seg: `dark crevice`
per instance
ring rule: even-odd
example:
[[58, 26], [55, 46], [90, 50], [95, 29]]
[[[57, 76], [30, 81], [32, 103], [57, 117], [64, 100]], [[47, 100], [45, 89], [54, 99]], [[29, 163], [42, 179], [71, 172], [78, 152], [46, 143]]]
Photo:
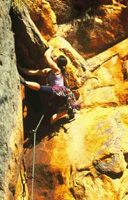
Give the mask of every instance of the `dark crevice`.
[[9, 188], [9, 189], [11, 192], [14, 197], [15, 195], [15, 185], [14, 185], [10, 183]]
[[106, 155], [101, 158], [101, 160], [104, 160], [108, 158], [112, 158], [114, 154], [112, 153], [108, 154], [110, 155]]
[[58, 180], [60, 185], [64, 184], [63, 178], [61, 174], [58, 174], [57, 177]]
[[91, 170], [88, 168], [80, 168], [82, 169], [77, 169], [78, 172], [87, 171]]
[[92, 0], [88, 1], [84, 0], [72, 0], [73, 7], [79, 12], [77, 13], [81, 13], [81, 12], [86, 10], [90, 7], [92, 7], [96, 9], [100, 4], [97, 0]]
[[128, 163], [128, 153], [124, 153], [124, 157], [126, 162]]
[[70, 188], [70, 191], [74, 198], [75, 199], [76, 199], [75, 194], [73, 188]]
[[120, 179], [122, 177], [123, 173], [123, 172], [118, 173], [110, 172], [106, 172], [105, 174], [111, 178], [114, 179]]
[[99, 173], [100, 171], [100, 174], [104, 174], [114, 180], [116, 179], [120, 179], [122, 177], [123, 173], [123, 171], [118, 173], [111, 171], [104, 172], [104, 171], [98, 168], [98, 170], [96, 166], [96, 169]]
[[128, 168], [128, 153], [124, 153], [124, 157], [125, 161], [127, 164], [127, 170]]

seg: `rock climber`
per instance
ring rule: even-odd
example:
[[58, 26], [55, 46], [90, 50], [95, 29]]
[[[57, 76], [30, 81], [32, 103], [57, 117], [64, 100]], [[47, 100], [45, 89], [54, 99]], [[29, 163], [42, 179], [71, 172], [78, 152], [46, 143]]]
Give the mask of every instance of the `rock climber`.
[[74, 118], [75, 111], [76, 109], [78, 110], [80, 109], [80, 105], [76, 103], [75, 97], [74, 96], [70, 89], [66, 88], [64, 85], [64, 76], [65, 68], [67, 64], [67, 60], [65, 56], [62, 55], [58, 56], [54, 56], [54, 58], [51, 57], [51, 54], [53, 50], [53, 48], [51, 45], [46, 51], [44, 55], [45, 58], [50, 68], [48, 68], [41, 70], [40, 69], [36, 70], [32, 70], [23, 68], [19, 66], [19, 69], [21, 72], [31, 76], [46, 76], [47, 73], [48, 75], [48, 80], [49, 84], [45, 86], [40, 84], [36, 82], [27, 81], [21, 77], [21, 83], [30, 88], [34, 90], [40, 91], [44, 93], [50, 94], [53, 99], [56, 96], [61, 97], [59, 98], [64, 97], [66, 100], [66, 105], [67, 103], [66, 110], [65, 110], [61, 112], [57, 112], [52, 115], [50, 119], [50, 123], [52, 124], [58, 120], [59, 119], [63, 117], [67, 114], [68, 114], [70, 119]]

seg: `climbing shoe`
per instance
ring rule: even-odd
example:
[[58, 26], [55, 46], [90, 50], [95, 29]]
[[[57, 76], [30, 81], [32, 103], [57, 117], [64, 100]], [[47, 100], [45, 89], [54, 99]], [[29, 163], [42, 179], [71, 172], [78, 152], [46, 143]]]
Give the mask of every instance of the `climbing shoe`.
[[20, 83], [24, 85], [25, 86], [26, 86], [26, 82], [24, 78], [21, 76], [20, 77]]

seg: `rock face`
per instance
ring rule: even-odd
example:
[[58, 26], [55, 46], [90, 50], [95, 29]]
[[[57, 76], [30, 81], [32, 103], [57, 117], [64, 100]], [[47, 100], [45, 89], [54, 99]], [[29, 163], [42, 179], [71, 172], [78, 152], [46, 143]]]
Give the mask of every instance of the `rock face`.
[[16, 66], [16, 61], [14, 45], [14, 41], [13, 34], [11, 30], [11, 20], [9, 14], [11, 1], [2, 1], [0, 4], [1, 15], [0, 16], [0, 28], [1, 26], [0, 33], [0, 71], [1, 69], [0, 78], [0, 86], [1, 84], [0, 93], [0, 200], [6, 200], [21, 199], [23, 190], [22, 187], [20, 191], [16, 191], [18, 179], [20, 179], [20, 170], [21, 162], [23, 151], [23, 136], [22, 113], [22, 105], [21, 98], [20, 85], [17, 71]]
[[[0, 61], [1, 70], [0, 111], [1, 118], [0, 127], [0, 142], [1, 146], [0, 151], [0, 200], [28, 200], [31, 195], [31, 180], [33, 149], [32, 143], [33, 135], [29, 135], [24, 145], [25, 151], [25, 159], [23, 159], [23, 133], [22, 110], [19, 78], [16, 67], [16, 59], [22, 66], [34, 69], [46, 67], [43, 56], [49, 44], [53, 46], [55, 55], [63, 54], [67, 56], [68, 62], [66, 73], [66, 85], [72, 89], [76, 87], [75, 92], [80, 95], [78, 101], [82, 103], [82, 109], [76, 116], [75, 120], [69, 122], [65, 117], [54, 124], [54, 130], [47, 130], [45, 126], [40, 126], [37, 135], [34, 186], [34, 200], [90, 200], [99, 199], [108, 200], [112, 199], [119, 200], [128, 200], [128, 191], [127, 187], [128, 181], [128, 119], [127, 121], [128, 110], [127, 106], [128, 102], [128, 84], [127, 80], [128, 74], [128, 39], [123, 41], [109, 49], [85, 61], [79, 54], [88, 57], [115, 43], [127, 35], [127, 17], [124, 23], [124, 19], [127, 12], [127, 1], [118, 1], [113, 0], [107, 1], [90, 1], [90, 3], [82, 0], [77, 1], [73, 0], [43, 1], [33, 1], [31, 8], [31, 19], [27, 9], [11, 14], [13, 24], [12, 28], [15, 33], [15, 43], [16, 49], [14, 49], [14, 40], [11, 28], [11, 22], [9, 14], [11, 1], [3, 1], [0, 6], [1, 14], [1, 19], [0, 46], [1, 44]], [[29, 130], [37, 124], [39, 116], [34, 110], [35, 103], [39, 109], [35, 92], [30, 98], [31, 106], [31, 114], [29, 115], [24, 113], [24, 117], [29, 116], [33, 113], [34, 120], [30, 120], [24, 128]], [[55, 37], [55, 26], [56, 22], [59, 24], [69, 21], [79, 15], [80, 19], [74, 20], [73, 25], [69, 24], [60, 26]], [[73, 46], [76, 50], [63, 38], [59, 36], [65, 37]], [[23, 100], [28, 101], [28, 96], [24, 95]], [[63, 34], [58, 31], [65, 27]], [[69, 32], [70, 26], [73, 26], [73, 30]], [[41, 27], [42, 19], [45, 27]], [[37, 78], [38, 83], [43, 81]], [[82, 8], [82, 15], [80, 18], [80, 12]], [[28, 136], [25, 131], [24, 138]], [[58, 7], [62, 2], [62, 8]], [[30, 93], [26, 89], [25, 94]], [[68, 9], [69, 13], [63, 11]], [[55, 13], [57, 16], [57, 22], [55, 18]], [[51, 19], [47, 21], [48, 15]], [[58, 22], [60, 15], [62, 19]], [[95, 8], [93, 6], [92, 2], [94, 2]], [[60, 8], [60, 12], [56, 12]], [[66, 20], [63, 16], [67, 16]]]
[[41, 34], [34, 23], [31, 19], [28, 11], [25, 6], [21, 9], [23, 10], [19, 10], [18, 14], [16, 13], [12, 10], [11, 12], [12, 24], [12, 28], [15, 33], [15, 37], [16, 53], [17, 59], [21, 66], [24, 66], [32, 68], [35, 66], [40, 66], [44, 64], [43, 57], [45, 51], [48, 47], [47, 48], [47, 43], [45, 39], [41, 36]]
[[31, 13], [30, 13], [33, 20], [43, 36], [47, 41], [54, 36], [60, 36], [66, 39], [73, 47], [79, 53], [85, 58], [91, 57], [104, 50], [112, 46], [127, 37], [128, 32], [127, 30], [128, 20], [127, 16], [128, 6], [127, 1], [110, 0], [106, 1], [102, 0], [98, 2], [95, 0], [85, 1], [87, 0], [77, 0], [79, 1], [73, 0], [68, 1], [66, 0], [45, 0], [41, 1], [40, 0], [34, 1], [30, 5]]
[[[118, 200], [122, 199], [126, 200], [128, 191], [126, 186], [127, 184], [128, 171], [127, 167], [128, 163], [128, 147], [127, 143], [128, 131], [128, 125], [127, 114], [128, 116], [127, 99], [128, 94], [127, 91], [128, 86], [127, 79], [126, 66], [128, 51], [127, 52], [128, 43], [127, 39], [124, 41], [93, 58], [88, 60], [90, 71], [92, 71], [92, 77], [85, 81], [85, 83], [79, 90], [81, 95], [79, 100], [83, 101], [82, 106], [83, 109], [76, 115], [76, 119], [68, 124], [63, 118], [54, 125], [54, 134], [49, 134], [42, 127], [37, 134], [42, 139], [37, 141], [36, 149], [34, 193], [34, 199], [37, 200], [47, 199], [62, 200], [80, 200], [87, 199], [92, 200], [96, 199], [98, 200], [102, 199], [107, 200], [113, 199]], [[32, 167], [33, 148], [31, 149], [26, 149], [27, 151], [25, 158], [26, 167], [28, 175], [31, 175]], [[29, 192], [31, 188], [31, 180], [28, 180]], [[97, 61], [94, 66], [94, 60]], [[124, 77], [124, 71], [126, 73]], [[125, 48], [123, 48], [125, 43]]]
[[45, 0], [41, 1], [40, 0], [36, 1], [33, 2], [31, 1], [28, 2], [27, 0], [30, 10], [30, 15], [32, 19], [42, 35], [46, 40], [48, 40], [52, 37], [53, 37], [56, 32], [56, 24], [57, 24], [56, 20], [56, 16], [51, 8], [50, 4], [46, 1]]
[[[57, 30], [57, 36], [61, 36], [65, 38], [81, 55], [85, 58], [91, 57], [100, 52], [114, 45], [127, 36], [127, 26], [128, 22], [127, 13], [126, 15], [128, 8], [127, 1], [120, 1], [112, 0], [106, 1], [102, 0], [98, 2], [96, 1], [74, 1], [74, 2], [78, 2], [79, 6], [77, 4], [76, 6], [78, 13], [77, 12], [77, 17], [72, 18], [72, 11], [74, 7], [73, 0], [71, 5], [67, 4], [66, 5], [70, 11], [70, 12], [63, 12], [63, 6], [59, 9], [59, 4], [55, 3], [57, 8], [51, 7], [55, 10], [55, 13], [58, 7], [59, 10], [58, 15], [59, 14], [58, 18], [64, 19], [66, 18], [67, 14], [70, 16], [71, 21], [69, 20], [66, 24], [63, 22], [61, 22]], [[83, 3], [83, 6], [80, 6], [80, 2]], [[62, 0], [62, 5], [63, 5], [63, 1]], [[52, 6], [52, 2], [51, 0], [51, 4]], [[63, 14], [63, 18], [62, 17]]]

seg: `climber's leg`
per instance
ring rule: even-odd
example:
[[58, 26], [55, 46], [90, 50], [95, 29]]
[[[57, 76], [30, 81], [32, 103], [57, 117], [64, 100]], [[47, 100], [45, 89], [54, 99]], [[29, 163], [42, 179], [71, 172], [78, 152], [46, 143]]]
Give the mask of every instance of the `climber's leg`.
[[34, 90], [41, 90], [39, 91], [45, 92], [51, 94], [52, 94], [52, 87], [48, 86], [39, 86], [41, 85], [36, 82], [27, 81], [23, 78], [20, 76], [20, 82], [24, 85]]
[[20, 77], [20, 81], [22, 85], [23, 83], [23, 85], [28, 87], [34, 90], [40, 90], [40, 84], [39, 84], [35, 82], [27, 81], [21, 76]]
[[51, 118], [51, 121], [50, 121], [52, 125], [54, 123], [61, 118], [63, 118], [68, 112], [68, 110], [65, 110], [65, 111], [58, 113], [54, 114]]
[[40, 86], [40, 91], [50, 94], [53, 94], [53, 91], [51, 86]]
[[25, 81], [26, 86], [34, 90], [39, 90], [46, 93], [50, 94], [54, 93], [52, 91], [52, 87], [48, 86], [39, 86], [41, 85], [36, 82]]

